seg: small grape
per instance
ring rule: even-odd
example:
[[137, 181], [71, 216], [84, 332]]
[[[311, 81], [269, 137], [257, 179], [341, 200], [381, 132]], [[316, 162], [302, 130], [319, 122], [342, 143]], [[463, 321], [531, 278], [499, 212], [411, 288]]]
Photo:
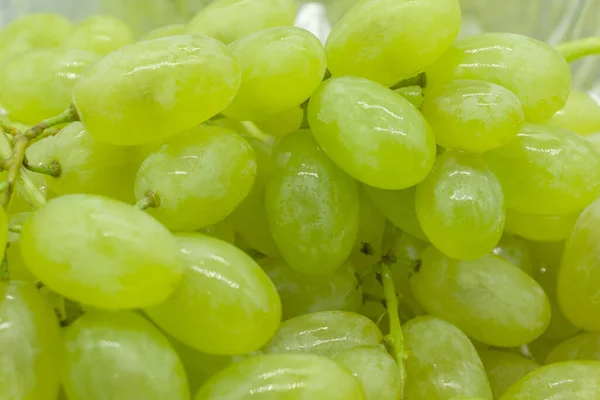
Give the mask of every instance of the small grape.
[[23, 227], [20, 241], [21, 253], [29, 270], [46, 285], [61, 295], [91, 306], [110, 309], [138, 308], [162, 303], [173, 292], [181, 277], [182, 268], [178, 245], [169, 231], [148, 215], [130, 205], [99, 196], [74, 194], [53, 199], [37, 210]]
[[595, 360], [600, 361], [600, 332], [587, 332], [566, 340], [562, 342], [553, 349], [547, 357], [546, 364], [557, 363], [557, 362], [577, 360]]
[[592, 134], [600, 131], [600, 104], [588, 93], [576, 89], [572, 89], [568, 98], [565, 106], [544, 123], [550, 125], [566, 129], [582, 135]]
[[181, 35], [139, 42], [111, 53], [85, 71], [74, 86], [73, 99], [82, 122], [88, 131], [98, 140], [114, 145], [135, 145], [153, 142], [193, 128], [218, 113], [229, 104], [239, 89], [241, 77], [239, 65], [225, 45], [211, 38], [204, 36]]
[[307, 113], [310, 126], [317, 141], [334, 162], [356, 179], [368, 185], [383, 189], [403, 189], [414, 185], [423, 180], [430, 171], [435, 160], [435, 141], [428, 124], [420, 113], [407, 100], [381, 85], [362, 78], [352, 77], [330, 78], [318, 87], [310, 99]]
[[530, 240], [551, 242], [560, 241], [567, 239], [571, 232], [581, 212], [580, 211], [570, 214], [554, 216], [550, 215], [536, 215], [526, 214], [511, 210], [507, 210], [506, 225], [506, 231]]
[[299, 130], [304, 118], [304, 110], [299, 106], [297, 106], [273, 116], [267, 119], [258, 121], [254, 121], [255, 125], [264, 133], [271, 136], [280, 137], [288, 133]]
[[533, 273], [533, 267], [531, 257], [526, 242], [520, 238], [508, 235], [504, 235], [496, 246], [492, 251], [493, 254], [516, 266], [524, 272], [531, 276]]
[[159, 27], [146, 34], [141, 40], [150, 40], [168, 37], [172, 36], [176, 36], [185, 34], [187, 30], [187, 25], [183, 24], [170, 24], [172, 25], [167, 25]]
[[541, 367], [541, 365], [534, 361], [521, 355], [506, 351], [491, 349], [479, 349], [478, 352], [487, 374], [494, 398], [497, 399], [513, 384], [531, 372]]
[[72, 35], [65, 40], [63, 45], [68, 48], [90, 51], [102, 55], [107, 54], [134, 42], [134, 37], [132, 32], [125, 22], [118, 18], [110, 15], [94, 15], [84, 20], [74, 29]]
[[406, 86], [408, 87], [403, 87], [393, 90], [402, 96], [410, 102], [414, 106], [419, 109], [421, 108], [424, 99], [423, 90], [420, 86]]

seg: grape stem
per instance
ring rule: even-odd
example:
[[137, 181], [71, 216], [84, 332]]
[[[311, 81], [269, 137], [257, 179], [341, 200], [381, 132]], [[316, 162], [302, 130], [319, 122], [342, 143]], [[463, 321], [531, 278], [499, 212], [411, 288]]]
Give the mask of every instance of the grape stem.
[[10, 272], [8, 266], [7, 258], [6, 256], [6, 252], [5, 250], [5, 255], [0, 266], [0, 281], [9, 281], [10, 279]]
[[12, 136], [14, 136], [20, 132], [20, 130], [4, 120], [0, 120], [0, 127], [8, 134]]
[[147, 192], [145, 196], [136, 203], [136, 207], [140, 209], [141, 210], [145, 210], [149, 208], [155, 208], [160, 206], [160, 199], [159, 195], [155, 192], [151, 190]]
[[37, 165], [31, 165], [25, 160], [23, 164], [26, 169], [32, 172], [37, 173], [48, 175], [52, 177], [57, 178], [61, 175], [61, 169], [60, 164], [56, 161], [52, 161], [47, 165], [43, 164]]
[[600, 37], [590, 37], [568, 42], [558, 45], [557, 49], [563, 56], [568, 63], [573, 62], [581, 58], [592, 55], [600, 55]]

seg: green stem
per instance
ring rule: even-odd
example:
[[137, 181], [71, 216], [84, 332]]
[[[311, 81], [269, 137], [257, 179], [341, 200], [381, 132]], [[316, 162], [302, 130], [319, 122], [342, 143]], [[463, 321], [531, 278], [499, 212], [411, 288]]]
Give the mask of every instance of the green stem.
[[21, 132], [20, 131], [20, 130], [12, 125], [8, 122], [4, 120], [0, 120], [0, 127], [7, 133], [12, 136], [14, 136]]
[[269, 136], [264, 134], [255, 124], [249, 121], [243, 121], [242, 124], [246, 129], [249, 134], [256, 139], [267, 143], [269, 142]]
[[0, 266], [0, 281], [9, 281], [10, 279], [10, 274], [6, 255], [6, 251], [5, 250], [5, 255]]
[[404, 340], [398, 312], [398, 305], [395, 287], [390, 267], [385, 263], [381, 263], [381, 277], [384, 289], [384, 294], [389, 318], [390, 326], [389, 341], [393, 348], [396, 361], [399, 365], [404, 363], [408, 356], [404, 346]]
[[160, 206], [160, 199], [159, 195], [155, 192], [151, 190], [147, 192], [145, 196], [136, 203], [136, 207], [140, 209], [141, 210], [145, 210], [149, 208], [155, 208]]
[[61, 169], [60, 165], [57, 161], [53, 161], [47, 165], [43, 164], [37, 165], [31, 165], [26, 162], [24, 164], [25, 168], [30, 171], [35, 173], [39, 173], [51, 176], [51, 177], [58, 178], [61, 174]]
[[600, 55], [600, 37], [590, 37], [564, 43], [557, 46], [557, 50], [561, 53], [567, 62], [570, 63], [584, 57], [592, 55]]

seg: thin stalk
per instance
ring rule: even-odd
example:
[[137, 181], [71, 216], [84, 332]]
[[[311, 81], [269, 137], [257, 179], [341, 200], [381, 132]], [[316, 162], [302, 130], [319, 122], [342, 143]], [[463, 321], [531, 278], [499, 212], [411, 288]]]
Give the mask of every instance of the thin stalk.
[[141, 210], [145, 210], [149, 208], [155, 208], [160, 206], [160, 199], [159, 195], [155, 192], [151, 190], [147, 192], [145, 196], [136, 203], [136, 207], [140, 209]]
[[589, 37], [564, 43], [557, 46], [557, 50], [561, 53], [567, 62], [570, 63], [587, 56], [594, 55], [600, 55], [600, 37]]

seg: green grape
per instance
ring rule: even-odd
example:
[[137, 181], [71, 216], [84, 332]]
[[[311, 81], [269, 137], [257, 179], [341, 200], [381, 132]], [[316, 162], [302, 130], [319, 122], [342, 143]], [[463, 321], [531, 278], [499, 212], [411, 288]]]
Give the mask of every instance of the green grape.
[[279, 256], [279, 251], [270, 230], [265, 202], [265, 186], [270, 173], [270, 159], [273, 147], [270, 143], [253, 138], [246, 138], [247, 142], [251, 145], [255, 153], [257, 162], [257, 170], [255, 182], [249, 194], [244, 200], [233, 212], [229, 217], [236, 233], [253, 248], [269, 256], [275, 257]]
[[380, 329], [384, 334], [389, 332], [389, 320], [386, 307], [384, 305], [381, 301], [366, 300], [357, 312], [373, 321]]
[[319, 399], [336, 400], [365, 400], [363, 391], [357, 380], [345, 369], [333, 361], [321, 356], [306, 354], [275, 354], [253, 357], [233, 365], [213, 376], [197, 393], [193, 400], [244, 400], [250, 398], [258, 400], [315, 400]]
[[492, 250], [498, 243], [503, 231], [505, 220], [504, 198], [501, 185], [485, 164], [483, 158], [477, 155], [452, 151], [447, 151], [438, 157], [432, 171], [426, 179], [417, 186], [415, 199], [416, 211], [421, 227], [433, 245], [450, 257], [458, 259], [472, 260], [483, 256]]
[[188, 33], [208, 35], [228, 44], [249, 34], [274, 27], [283, 26], [293, 26], [296, 13], [296, 5], [294, 0], [216, 0], [200, 11], [188, 24]]
[[135, 196], [138, 201], [145, 197], [149, 191], [155, 192], [160, 199], [160, 206], [147, 211], [171, 230], [182, 231], [191, 231], [217, 223], [229, 215], [247, 196], [253, 185], [257, 168], [255, 155], [250, 145], [239, 135], [229, 129], [215, 126], [199, 126], [191, 130], [168, 139], [158, 150], [148, 156], [139, 169], [135, 183]]
[[496, 246], [492, 251], [493, 254], [516, 266], [524, 272], [531, 276], [533, 273], [533, 267], [532, 262], [526, 242], [522, 239], [508, 235], [504, 235]]
[[550, 364], [564, 361], [579, 360], [596, 360], [600, 361], [600, 332], [587, 332], [566, 340], [561, 343], [552, 350], [546, 359], [546, 364]]
[[282, 112], [267, 119], [253, 122], [264, 133], [276, 137], [280, 137], [288, 133], [299, 130], [304, 118], [304, 111], [302, 107], [298, 106]]
[[0, 207], [0, 260], [4, 259], [6, 249], [8, 240], [8, 229], [9, 223], [8, 217], [4, 209]]
[[521, 355], [505, 351], [490, 349], [482, 349], [478, 351], [481, 360], [485, 368], [492, 391], [494, 399], [497, 399], [514, 383], [536, 369], [540, 368], [540, 364]]
[[295, 269], [302, 273], [328, 275], [342, 266], [352, 251], [357, 235], [359, 219], [359, 203], [356, 183], [334, 164], [318, 146], [309, 131], [298, 131], [282, 138], [275, 147], [271, 160], [271, 175], [266, 188], [266, 207], [271, 231], [283, 258]]
[[153, 325], [141, 316], [129, 311], [111, 312], [92, 311], [87, 313], [66, 329], [63, 334], [64, 348], [60, 371], [63, 388], [69, 400], [129, 400], [133, 399], [156, 400], [188, 400], [190, 396], [184, 369], [176, 353], [167, 340]]
[[172, 36], [176, 36], [185, 34], [187, 30], [187, 25], [183, 24], [171, 24], [169, 25], [161, 26], [151, 31], [144, 36], [141, 40], [150, 40], [163, 38]]
[[557, 296], [560, 307], [566, 317], [576, 326], [585, 330], [596, 331], [600, 330], [600, 304], [598, 297], [600, 286], [600, 266], [598, 262], [600, 255], [600, 200], [597, 200], [582, 213], [566, 243], [557, 279]]
[[357, 379], [363, 388], [365, 395], [365, 400], [397, 400], [402, 397], [403, 383], [401, 379], [403, 367], [399, 367], [391, 356], [384, 350], [378, 347], [371, 347], [363, 346], [345, 350], [335, 355], [332, 359], [351, 372]]
[[467, 337], [455, 326], [445, 321], [430, 316], [416, 317], [403, 326], [405, 342], [409, 355], [406, 361], [407, 378], [403, 399], [408, 400], [442, 400], [451, 399], [456, 396], [478, 396], [488, 400], [492, 399], [491, 389], [482, 364], [475, 349]]
[[516, 139], [504, 147], [492, 150], [485, 154], [485, 159], [488, 166], [502, 184], [507, 208], [521, 213], [539, 215], [563, 215], [570, 214], [582, 209], [594, 200], [600, 193], [600, 155], [589, 141], [574, 133], [550, 126], [525, 124]]
[[568, 98], [565, 106], [544, 123], [550, 125], [570, 130], [581, 135], [586, 135], [600, 132], [600, 104], [588, 93], [576, 89], [572, 89]]
[[581, 212], [579, 211], [571, 214], [561, 215], [535, 215], [522, 213], [515, 211], [507, 210], [506, 225], [506, 231], [530, 240], [552, 242], [565, 240], [570, 234]]
[[571, 87], [571, 74], [567, 63], [557, 50], [545, 43], [526, 36], [510, 33], [485, 33], [464, 38], [455, 42], [452, 48], [436, 61], [434, 65], [427, 69], [427, 88], [433, 88], [456, 79], [468, 79], [485, 81], [502, 86], [514, 93], [521, 102], [526, 120], [534, 122], [545, 121], [564, 106]]
[[182, 268], [178, 245], [170, 232], [150, 216], [130, 205], [99, 196], [75, 194], [54, 198], [38, 209], [22, 228], [20, 244], [22, 255], [29, 270], [46, 285], [59, 294], [90, 306], [111, 309], [138, 308], [162, 303], [173, 292], [181, 277]]
[[595, 133], [584, 136], [585, 139], [593, 145], [596, 150], [600, 153], [600, 132], [596, 133]]
[[62, 44], [65, 38], [70, 35], [73, 28], [71, 22], [65, 17], [56, 13], [35, 13], [16, 19], [5, 26], [0, 31], [0, 64], [22, 52], [34, 49], [56, 47]]
[[226, 242], [230, 244], [235, 244], [235, 233], [231, 224], [228, 220], [224, 220], [216, 224], [208, 226], [199, 230], [199, 232], [204, 234]]
[[[182, 3], [182, 0], [129, 0], [125, 1], [119, 0], [96, 0], [98, 9], [100, 13], [116, 16], [124, 20], [137, 38], [151, 30], [168, 24], [183, 23], [188, 19], [189, 15], [182, 15], [185, 7]], [[193, 0], [195, 4], [200, 0]]]
[[318, 38], [308, 31], [295, 27], [277, 27], [250, 34], [232, 43], [229, 47], [240, 64], [242, 72], [242, 83], [236, 97], [223, 111], [224, 115], [241, 120], [260, 120], [275, 116], [303, 103], [321, 82], [326, 68], [326, 61], [323, 47]]
[[374, 82], [358, 77], [329, 78], [314, 92], [309, 102], [307, 113], [310, 126], [317, 141], [334, 162], [356, 179], [368, 185], [383, 189], [403, 189], [414, 185], [424, 179], [432, 168], [435, 158], [435, 141], [428, 124], [421, 114], [405, 98]]
[[424, 97], [423, 93], [423, 89], [419, 86], [406, 86], [408, 87], [403, 87], [393, 90], [397, 93], [401, 95], [406, 99], [414, 106], [419, 109], [422, 105]]
[[58, 322], [52, 309], [37, 291], [33, 284], [15, 281], [10, 282], [0, 282], [0, 383], [1, 393], [0, 397], [4, 400], [55, 400], [58, 394], [59, 386], [59, 378], [56, 366], [59, 361], [60, 334]]
[[220, 240], [199, 234], [189, 234], [176, 236], [184, 258], [184, 276], [180, 285], [172, 296], [160, 305], [145, 309], [146, 314], [165, 331], [189, 346], [210, 354], [232, 355], [243, 354], [259, 349], [274, 335], [279, 326], [281, 315], [281, 302], [275, 287], [267, 275], [253, 259], [234, 246]]
[[580, 361], [553, 364], [540, 368], [527, 375], [513, 385], [501, 396], [499, 400], [556, 400], [595, 399], [600, 398], [600, 362]]
[[423, 114], [431, 126], [436, 139], [437, 144], [450, 149], [458, 149], [476, 153], [480, 153], [503, 146], [516, 137], [524, 121], [523, 107], [515, 94], [501, 86], [488, 82], [469, 80], [456, 80], [436, 87], [425, 96], [421, 109]]
[[66, 39], [63, 45], [68, 48], [90, 51], [99, 54], [104, 55], [119, 49], [134, 42], [134, 37], [132, 32], [125, 22], [118, 18], [110, 15], [94, 15], [82, 21], [74, 30], [70, 37]]
[[415, 203], [415, 197], [416, 187], [412, 187], [402, 190], [385, 190], [363, 185], [362, 187], [369, 198], [373, 203], [383, 214], [389, 221], [399, 228], [413, 236], [425, 241], [429, 241], [422, 229], [417, 217]]
[[385, 216], [373, 205], [371, 201], [362, 190], [359, 190], [359, 222], [357, 238], [354, 247], [350, 256], [350, 260], [358, 271], [362, 270], [380, 261], [382, 255], [382, 245], [386, 222]]
[[73, 93], [73, 99], [82, 122], [91, 134], [101, 141], [117, 145], [135, 145], [153, 142], [193, 128], [218, 113], [227, 106], [239, 89], [241, 78], [240, 66], [225, 45], [211, 38], [203, 36], [181, 35], [135, 43], [109, 54], [86, 70], [77, 81]]
[[383, 338], [382, 333], [374, 322], [363, 316], [355, 313], [343, 311], [323, 311], [292, 318], [283, 322], [278, 332], [264, 349], [265, 353], [312, 353], [331, 357], [343, 350], [360, 346], [378, 346]]
[[421, 254], [422, 262], [418, 272], [411, 277], [411, 287], [416, 298], [428, 313], [451, 322], [472, 338], [490, 345], [502, 347], [514, 347], [531, 342], [543, 333], [550, 321], [550, 304], [543, 290], [536, 281], [517, 267], [493, 255], [487, 255], [472, 261], [455, 260], [447, 257], [433, 247], [430, 247]]
[[351, 8], [334, 27], [327, 40], [326, 49], [329, 69], [334, 76], [349, 75], [364, 77], [389, 86], [404, 79], [409, 78], [431, 64], [447, 50], [458, 35], [461, 16], [458, 0], [420, 0], [416, 1], [378, 0], [376, 1], [361, 1]]
[[28, 124], [36, 124], [42, 120], [56, 115], [68, 108], [71, 102], [71, 95], [76, 82], [86, 68], [98, 59], [99, 55], [86, 51], [57, 48], [34, 50], [17, 55], [2, 66], [0, 100], [12, 118]]
[[6, 249], [6, 256], [8, 267], [9, 275], [11, 280], [21, 281], [25, 282], [34, 283], [37, 279], [29, 270], [26, 265], [21, 254], [20, 241], [12, 241]]
[[277, 288], [282, 304], [282, 314], [284, 320], [294, 317], [315, 312], [336, 310], [357, 311], [362, 303], [362, 290], [358, 284], [351, 265], [347, 265], [330, 275], [320, 276], [306, 275], [298, 272], [292, 268], [283, 260], [272, 258], [259, 261], [261, 266], [269, 276]]

